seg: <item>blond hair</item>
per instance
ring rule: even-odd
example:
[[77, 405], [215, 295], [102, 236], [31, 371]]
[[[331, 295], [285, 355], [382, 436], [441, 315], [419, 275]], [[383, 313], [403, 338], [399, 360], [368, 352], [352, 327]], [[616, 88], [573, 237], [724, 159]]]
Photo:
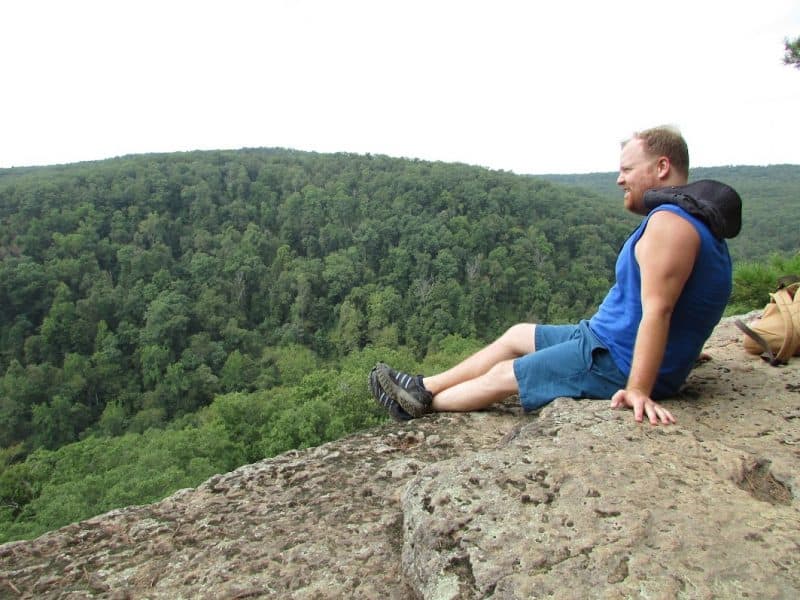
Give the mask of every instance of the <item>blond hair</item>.
[[[664, 156], [668, 158], [672, 167], [685, 177], [688, 177], [689, 167], [689, 153], [687, 144], [677, 127], [665, 125], [635, 132], [631, 139], [638, 139], [643, 141], [646, 152], [655, 157]], [[623, 146], [630, 140], [625, 140]]]

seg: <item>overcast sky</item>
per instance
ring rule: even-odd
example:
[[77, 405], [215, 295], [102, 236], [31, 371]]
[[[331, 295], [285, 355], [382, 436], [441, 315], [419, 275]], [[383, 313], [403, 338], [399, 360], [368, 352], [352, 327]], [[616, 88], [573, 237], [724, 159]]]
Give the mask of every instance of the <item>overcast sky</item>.
[[369, 153], [472, 164], [522, 173], [572, 173], [617, 170], [620, 141], [636, 129], [667, 122], [679, 126], [688, 140], [693, 166], [800, 163], [800, 71], [782, 64], [784, 39], [800, 36], [800, 1], [794, 0], [540, 1], [470, 0], [219, 0], [119, 0], [87, 1], [4, 0], [0, 6], [2, 83], [0, 95], [0, 167], [65, 163], [147, 152], [250, 147], [282, 147], [323, 152]]

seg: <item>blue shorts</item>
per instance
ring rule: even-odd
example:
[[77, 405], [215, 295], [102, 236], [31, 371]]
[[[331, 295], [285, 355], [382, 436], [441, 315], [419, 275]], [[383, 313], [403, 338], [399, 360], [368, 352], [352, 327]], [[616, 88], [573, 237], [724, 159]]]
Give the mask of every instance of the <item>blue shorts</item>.
[[616, 391], [625, 387], [627, 378], [617, 367], [608, 351], [591, 331], [586, 320], [576, 325], [535, 325], [535, 347], [536, 351], [515, 360], [513, 366], [518, 385], [521, 404], [525, 411], [536, 410], [558, 397], [610, 399]]

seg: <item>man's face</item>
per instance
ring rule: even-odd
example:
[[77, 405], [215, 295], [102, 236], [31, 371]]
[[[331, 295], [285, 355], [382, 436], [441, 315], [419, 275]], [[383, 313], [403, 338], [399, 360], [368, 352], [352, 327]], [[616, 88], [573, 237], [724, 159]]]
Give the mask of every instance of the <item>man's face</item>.
[[644, 192], [649, 189], [660, 187], [661, 183], [658, 174], [658, 158], [646, 153], [643, 140], [633, 138], [622, 149], [619, 175], [616, 183], [624, 189], [624, 205], [627, 210], [639, 214], [646, 214], [643, 201]]

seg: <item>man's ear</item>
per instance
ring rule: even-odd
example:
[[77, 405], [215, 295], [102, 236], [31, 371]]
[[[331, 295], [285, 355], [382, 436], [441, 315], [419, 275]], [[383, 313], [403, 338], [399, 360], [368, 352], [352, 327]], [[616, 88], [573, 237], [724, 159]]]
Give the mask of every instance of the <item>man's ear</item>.
[[664, 156], [660, 156], [656, 164], [657, 168], [657, 174], [660, 179], [665, 179], [669, 177], [671, 170], [671, 163], [668, 157]]

